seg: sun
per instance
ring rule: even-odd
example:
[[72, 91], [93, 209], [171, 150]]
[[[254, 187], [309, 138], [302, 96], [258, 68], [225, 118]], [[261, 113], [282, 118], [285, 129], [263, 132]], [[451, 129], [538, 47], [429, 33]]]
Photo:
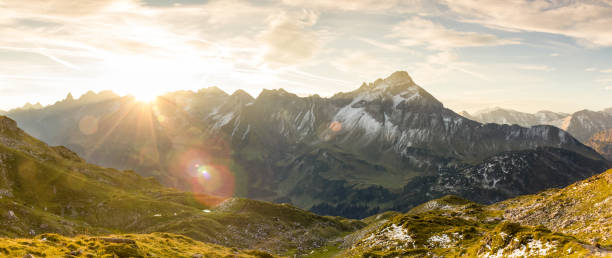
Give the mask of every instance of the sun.
[[131, 93], [138, 102], [143, 102], [148, 103], [153, 102], [157, 99], [158, 95], [157, 93], [151, 92], [134, 92], [136, 93]]
[[110, 88], [115, 92], [121, 95], [130, 95], [140, 102], [154, 102], [158, 96], [162, 96], [170, 92], [183, 89], [197, 89], [201, 84], [202, 77], [199, 73], [202, 68], [207, 66], [191, 60], [184, 60], [180, 57], [172, 58], [151, 57], [137, 56], [119, 56], [111, 55], [105, 62], [103, 66], [106, 70], [98, 82], [100, 88]]

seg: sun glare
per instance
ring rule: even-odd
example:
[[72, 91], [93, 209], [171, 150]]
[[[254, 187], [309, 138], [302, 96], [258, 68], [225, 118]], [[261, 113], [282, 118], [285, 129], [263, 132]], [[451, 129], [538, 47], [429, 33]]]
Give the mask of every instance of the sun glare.
[[139, 92], [137, 93], [133, 93], [134, 98], [138, 101], [147, 103], [155, 101], [158, 95], [158, 94], [150, 92]]
[[189, 60], [184, 60], [179, 57], [166, 59], [162, 58], [130, 56], [125, 57], [117, 56], [109, 56], [104, 65], [106, 72], [99, 81], [99, 88], [107, 88], [111, 87], [113, 91], [121, 95], [132, 95], [137, 101], [144, 102], [154, 102], [158, 96], [180, 89], [193, 89], [201, 86], [197, 72], [194, 67], [203, 67], [203, 65], [194, 63]]

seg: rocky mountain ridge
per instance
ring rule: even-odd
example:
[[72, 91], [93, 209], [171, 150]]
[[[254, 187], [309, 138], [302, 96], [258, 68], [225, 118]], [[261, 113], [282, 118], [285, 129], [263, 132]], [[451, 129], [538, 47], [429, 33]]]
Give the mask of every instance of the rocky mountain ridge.
[[[268, 201], [285, 202], [323, 214], [360, 217], [391, 209], [405, 210], [422, 202], [451, 193], [487, 203], [552, 187], [560, 187], [607, 169], [609, 165], [602, 157], [564, 131], [552, 126], [521, 127], [516, 125], [481, 124], [463, 117], [450, 110], [414, 82], [407, 72], [397, 72], [386, 78], [364, 84], [356, 90], [325, 98], [317, 96], [301, 97], [282, 90], [265, 90], [255, 99], [241, 90], [230, 95], [217, 88], [170, 93], [160, 97], [153, 103], [140, 103], [129, 97], [106, 97], [87, 102], [70, 98], [44, 109], [9, 113], [30, 133], [55, 145], [66, 145], [91, 162], [121, 169], [133, 169], [144, 176], [154, 176], [165, 185], [191, 191], [227, 196], [234, 195]], [[192, 168], [205, 163], [213, 184], [193, 183], [193, 176], [200, 172]], [[563, 170], [562, 176], [550, 181], [540, 180], [533, 184], [526, 183], [539, 175], [557, 175]], [[463, 191], [459, 185], [444, 186], [451, 177], [468, 184]], [[519, 191], [512, 190], [516, 185], [531, 185]], [[516, 171], [516, 175], [502, 176], [509, 171]], [[550, 164], [565, 164], [564, 169]], [[416, 184], [419, 191], [409, 192]]]
[[563, 121], [563, 119], [569, 116], [569, 114], [542, 110], [532, 114], [509, 109], [505, 109], [500, 107], [492, 107], [494, 108], [483, 109], [471, 114], [466, 111], [459, 112], [461, 115], [467, 118], [483, 123], [512, 124], [517, 124], [521, 126], [528, 127], [536, 125], [554, 125], [560, 128]]
[[522, 126], [551, 125], [558, 127], [568, 132], [583, 143], [587, 143], [590, 137], [600, 132], [612, 129], [612, 108], [607, 109], [600, 111], [583, 110], [575, 112], [571, 114], [559, 113], [548, 111], [540, 111], [533, 114], [521, 112], [513, 110], [496, 107], [491, 109], [485, 109], [477, 112], [472, 115], [465, 111], [461, 112], [464, 117], [484, 123], [511, 124], [517, 124]]

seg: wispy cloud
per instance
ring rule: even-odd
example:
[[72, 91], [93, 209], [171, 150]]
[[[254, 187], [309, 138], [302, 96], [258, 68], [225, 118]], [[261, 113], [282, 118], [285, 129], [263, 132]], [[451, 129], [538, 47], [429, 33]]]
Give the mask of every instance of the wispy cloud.
[[40, 54], [62, 65], [71, 69], [77, 70], [81, 70], [80, 68], [73, 64], [67, 61], [63, 60], [48, 53], [43, 49], [40, 49], [39, 54]]
[[516, 44], [520, 42], [515, 39], [503, 39], [491, 34], [467, 31], [462, 31], [454, 30], [420, 17], [412, 17], [401, 22], [393, 27], [392, 33], [387, 36], [393, 38], [397, 38], [402, 45], [407, 46], [424, 46], [433, 49], [442, 49], [468, 47], [489, 46]]
[[546, 65], [525, 64], [524, 64], [519, 64], [515, 66], [519, 69], [537, 71], [550, 72], [555, 70], [555, 69]]
[[283, 13], [271, 19], [268, 29], [262, 32], [260, 36], [266, 47], [266, 51], [263, 58], [268, 61], [275, 67], [281, 65], [290, 65], [302, 62], [314, 56], [316, 52], [321, 46], [321, 40], [316, 32], [310, 28], [317, 22], [318, 16], [315, 12], [305, 11], [298, 16]]
[[300, 7], [304, 8], [304, 7], [308, 8], [340, 10], [359, 11], [369, 11], [386, 10], [394, 7], [398, 5], [400, 1], [398, 0], [362, 0], [358, 1], [350, 0], [338, 0], [334, 1], [322, 0], [283, 0], [282, 2], [288, 5]]
[[599, 71], [602, 73], [612, 73], [612, 68], [608, 69], [605, 69]]
[[575, 38], [580, 43], [587, 46], [612, 46], [612, 35], [608, 32], [612, 25], [612, 6], [604, 1], [559, 1], [537, 0], [504, 1], [488, 0], [483, 1], [469, 0], [446, 0], [445, 4], [453, 11], [465, 17], [464, 21], [523, 31], [530, 31], [543, 32], [563, 35]]

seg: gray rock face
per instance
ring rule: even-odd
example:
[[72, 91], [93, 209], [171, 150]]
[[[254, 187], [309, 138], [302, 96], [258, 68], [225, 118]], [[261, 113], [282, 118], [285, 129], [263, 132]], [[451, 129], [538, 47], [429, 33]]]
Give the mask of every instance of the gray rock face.
[[583, 110], [577, 112], [573, 114], [568, 118], [567, 122], [564, 126], [564, 129], [571, 133], [576, 138], [583, 142], [587, 142], [589, 138], [590, 138], [597, 133], [610, 129], [612, 129], [612, 114], [603, 111], [599, 112], [592, 111], [588, 110]]
[[[489, 202], [549, 187], [543, 180], [524, 188], [511, 189], [540, 173], [556, 175], [560, 168], [555, 166], [520, 166], [521, 157], [533, 157], [535, 165], [544, 147], [567, 151], [567, 155], [546, 155], [546, 162], [561, 162], [569, 156], [578, 161], [563, 172], [568, 175], [557, 183], [561, 186], [602, 171], [608, 166], [597, 153], [557, 127], [542, 125], [527, 128], [515, 125], [482, 124], [456, 114], [415, 83], [406, 72], [397, 72], [386, 78], [362, 85], [359, 89], [325, 98], [317, 96], [300, 97], [282, 90], [265, 90], [255, 99], [241, 90], [229, 95], [214, 87], [195, 92], [174, 92], [161, 97], [155, 105], [138, 104], [129, 98], [106, 98], [102, 101], [76, 104], [79, 100], [64, 101], [44, 109], [23, 111], [9, 114], [26, 130], [43, 139], [69, 147], [89, 161], [107, 166], [133, 169], [142, 174], [156, 177], [165, 184], [190, 190], [192, 175], [175, 172], [177, 154], [197, 152], [209, 163], [220, 162], [236, 177], [236, 194], [251, 198], [292, 203], [302, 208], [311, 209], [320, 213], [358, 217], [389, 209], [402, 209], [446, 193], [463, 193], [463, 197]], [[460, 182], [477, 177], [483, 167], [491, 166], [489, 158], [512, 151], [514, 159], [495, 166], [496, 171], [512, 171], [507, 183], [473, 182], [466, 186], [473, 190], [460, 191], [441, 187], [446, 180], [462, 175]], [[98, 131], [92, 135], [80, 132], [79, 123], [85, 115], [97, 119]], [[488, 187], [498, 189], [494, 193], [478, 195], [479, 191]], [[555, 114], [541, 113], [542, 119], [554, 118]], [[147, 121], [147, 127], [143, 129], [143, 121]]]

